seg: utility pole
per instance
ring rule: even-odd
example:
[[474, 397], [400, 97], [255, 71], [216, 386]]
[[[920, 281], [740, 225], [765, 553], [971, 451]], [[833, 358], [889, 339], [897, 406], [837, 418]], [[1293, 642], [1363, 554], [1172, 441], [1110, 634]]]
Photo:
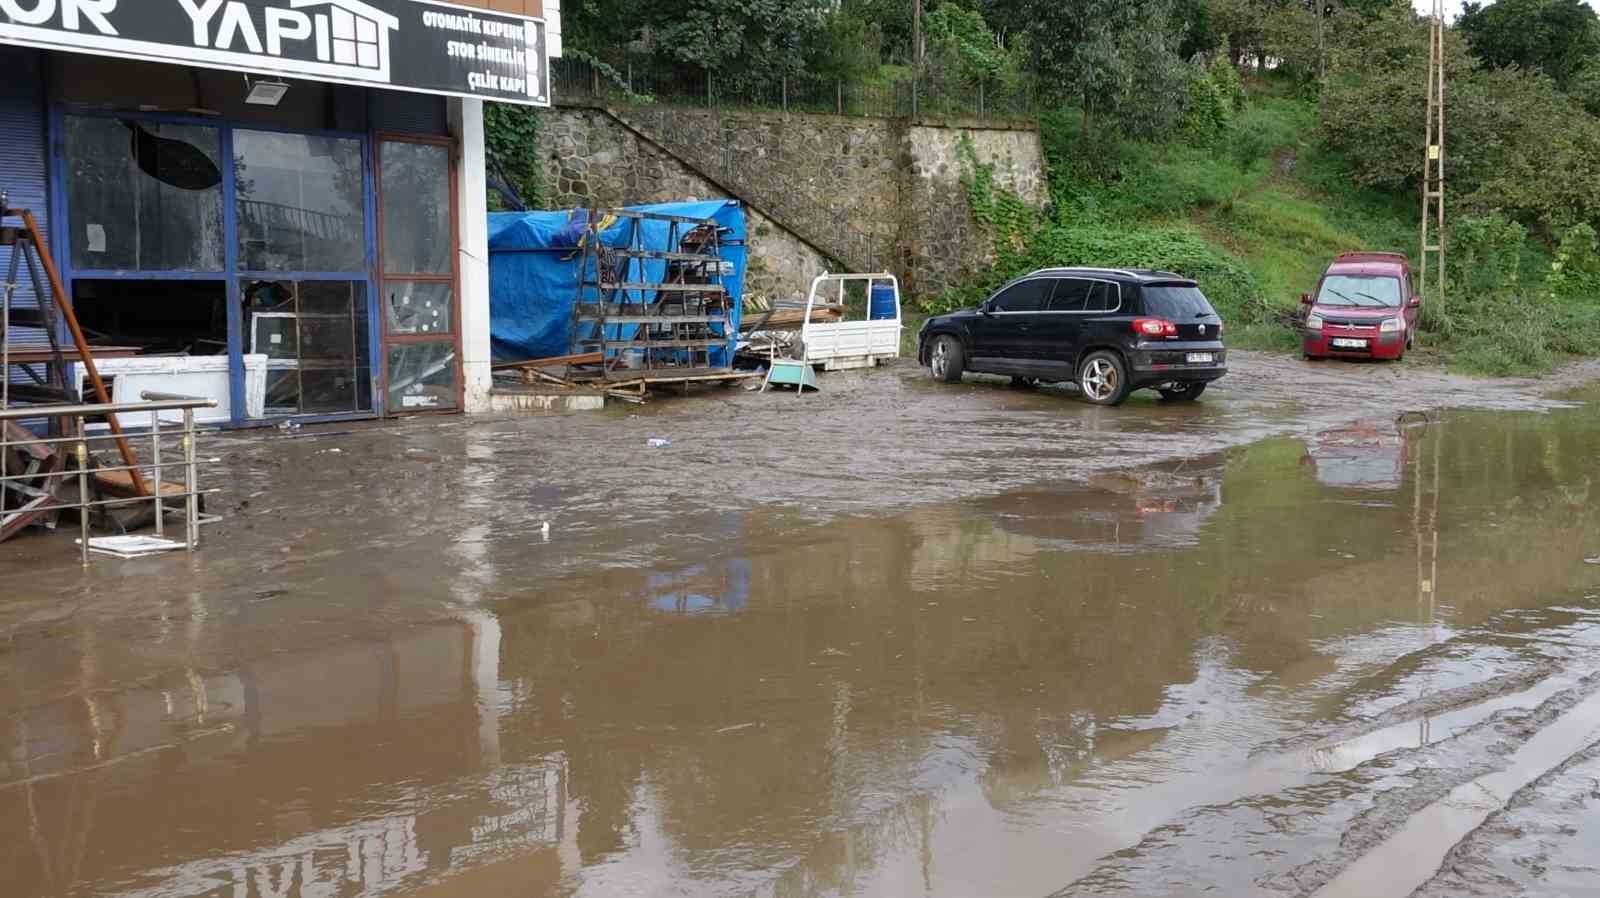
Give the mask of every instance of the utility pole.
[[912, 59], [914, 72], [920, 72], [923, 56], [922, 21], [922, 0], [912, 0], [913, 6], [913, 48]]
[[1317, 28], [1318, 74], [1319, 84], [1325, 84], [1326, 80], [1325, 22], [1331, 7], [1320, 0], [1316, 0], [1314, 10], [1317, 22]]
[[[1424, 301], [1437, 303], [1439, 312], [1444, 312], [1446, 299], [1445, 154], [1445, 16], [1443, 0], [1434, 0], [1430, 40], [1430, 57], [1427, 78], [1427, 136], [1424, 162], [1421, 233], [1420, 294]], [[1430, 267], [1434, 276], [1434, 284], [1430, 287]]]

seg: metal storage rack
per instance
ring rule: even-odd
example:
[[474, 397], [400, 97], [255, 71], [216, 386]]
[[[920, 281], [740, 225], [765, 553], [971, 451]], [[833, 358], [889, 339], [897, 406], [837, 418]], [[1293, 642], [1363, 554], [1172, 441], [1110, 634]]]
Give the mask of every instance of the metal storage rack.
[[[733, 373], [731, 351], [722, 365], [712, 364], [713, 348], [731, 345], [735, 332], [731, 299], [723, 281], [722, 228], [713, 220], [627, 210], [591, 211], [582, 241], [579, 290], [574, 312], [572, 351], [576, 354], [601, 355], [598, 368], [568, 369], [569, 379], [599, 381], [609, 386], [637, 386], [642, 394], [651, 383], [725, 380], [745, 376]], [[665, 223], [670, 250], [647, 250], [644, 232], [646, 223]], [[629, 223], [629, 240], [624, 247], [605, 247], [600, 236], [618, 220]], [[666, 267], [660, 280], [651, 280], [645, 272], [659, 262]]]

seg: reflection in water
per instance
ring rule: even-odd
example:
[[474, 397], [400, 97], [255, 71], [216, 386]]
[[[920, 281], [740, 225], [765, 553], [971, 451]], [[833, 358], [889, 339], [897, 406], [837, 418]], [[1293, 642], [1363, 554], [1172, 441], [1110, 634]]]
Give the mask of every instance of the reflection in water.
[[[741, 896], [1047, 894], [1194, 805], [1269, 793], [1366, 760], [1395, 741], [1392, 729], [1317, 751], [1265, 751], [1323, 722], [1349, 720], [1528, 664], [1504, 639], [1471, 635], [1503, 610], [1569, 602], [1600, 513], [1586, 498], [1600, 437], [1580, 412], [1541, 418], [1462, 417], [1418, 432], [1387, 504], [1346, 503], [1300, 468], [1312, 446], [1281, 439], [1175, 470], [807, 528], [756, 510], [717, 521], [702, 559], [640, 566], [607, 563], [637, 535], [596, 536], [583, 572], [545, 583], [526, 535], [471, 531], [450, 551], [462, 570], [530, 585], [516, 600], [480, 604], [471, 590], [443, 589], [455, 605], [427, 622], [323, 614], [339, 584], [302, 586], [291, 596], [225, 606], [190, 596], [147, 630], [80, 619], [21, 629], [0, 654], [0, 839], [17, 848], [0, 861], [0, 880], [32, 895], [242, 896], [691, 894]], [[1542, 611], [1495, 629], [1537, 632], [1560, 615]], [[493, 478], [478, 471], [469, 500], [491, 501]]]
[[1306, 460], [1314, 466], [1317, 480], [1326, 486], [1382, 491], [1399, 491], [1402, 487], [1405, 466], [1417, 427], [1384, 422], [1359, 422], [1319, 432], [1308, 442]]
[[731, 559], [720, 564], [714, 573], [705, 565], [694, 565], [674, 573], [650, 575], [648, 585], [651, 595], [647, 602], [652, 610], [681, 614], [727, 614], [740, 612], [750, 604], [751, 562], [747, 559]]

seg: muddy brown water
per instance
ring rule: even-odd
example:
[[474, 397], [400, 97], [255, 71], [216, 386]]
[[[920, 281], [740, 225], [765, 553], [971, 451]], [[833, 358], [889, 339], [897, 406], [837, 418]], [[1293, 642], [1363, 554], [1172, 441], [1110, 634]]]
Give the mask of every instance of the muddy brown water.
[[[1260, 357], [1201, 405], [1089, 409], [1054, 391], [1021, 393], [987, 382], [940, 389], [907, 370], [828, 378], [816, 402], [730, 392], [585, 418], [420, 422], [326, 434], [217, 436], [205, 444], [226, 484], [198, 555], [78, 566], [68, 537], [38, 535], [0, 547], [0, 841], [0, 894], [24, 896], [315, 896], [1344, 895], [1583, 894], [1594, 887], [1600, 694], [1600, 564], [1600, 451], [1600, 390], [1557, 390], [1586, 380], [1485, 385], [1398, 366], [1314, 366]], [[1364, 876], [1384, 856], [1407, 858], [1407, 873]]]

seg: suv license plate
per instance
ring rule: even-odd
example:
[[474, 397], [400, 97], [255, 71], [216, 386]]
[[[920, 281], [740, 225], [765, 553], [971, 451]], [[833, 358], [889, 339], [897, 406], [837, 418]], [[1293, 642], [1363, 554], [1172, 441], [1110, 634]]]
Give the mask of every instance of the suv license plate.
[[1210, 353], [1187, 353], [1187, 364], [1209, 364], [1214, 362], [1214, 354]]
[[1365, 349], [1368, 347], [1368, 341], [1363, 339], [1334, 338], [1331, 342], [1334, 348]]

